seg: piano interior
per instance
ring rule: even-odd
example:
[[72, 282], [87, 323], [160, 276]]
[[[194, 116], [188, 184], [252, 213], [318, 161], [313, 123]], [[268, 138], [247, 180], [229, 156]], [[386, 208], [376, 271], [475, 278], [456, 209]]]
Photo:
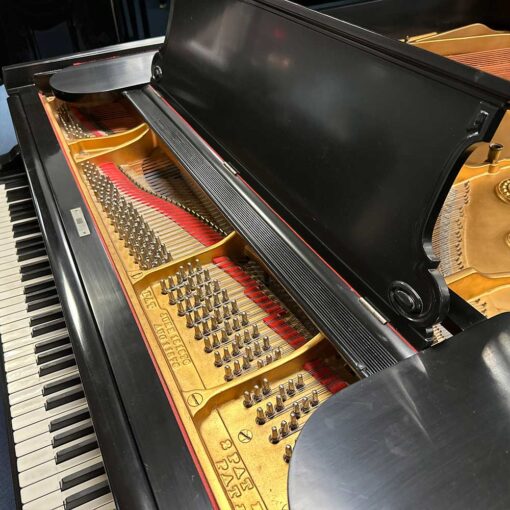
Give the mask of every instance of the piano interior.
[[[484, 144], [474, 149], [459, 173], [446, 199], [436, 223], [433, 234], [434, 251], [441, 261], [439, 268], [446, 279], [448, 286], [484, 315], [490, 317], [510, 310], [510, 230], [507, 225], [510, 201], [510, 116], [507, 111], [490, 145]], [[408, 38], [408, 42], [413, 45], [505, 79], [510, 79], [510, 32], [493, 30], [486, 25], [477, 23], [440, 33], [434, 33]]]
[[52, 96], [40, 96], [100, 233], [167, 388], [213, 492], [222, 509], [234, 500], [246, 508], [283, 508], [287, 503], [287, 470], [296, 438], [309, 417], [331, 396], [356, 381], [357, 377], [240, 236], [150, 129], [132, 112], [119, 100], [112, 102], [113, 117], [107, 105], [88, 107], [67, 104]]

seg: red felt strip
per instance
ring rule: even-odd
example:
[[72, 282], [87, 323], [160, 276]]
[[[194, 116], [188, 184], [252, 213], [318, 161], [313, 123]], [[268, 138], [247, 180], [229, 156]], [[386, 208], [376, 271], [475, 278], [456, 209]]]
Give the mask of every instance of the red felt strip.
[[112, 181], [117, 187], [127, 195], [138, 200], [156, 210], [168, 217], [201, 243], [205, 246], [209, 246], [218, 242], [222, 239], [221, 235], [192, 215], [186, 211], [162, 199], [142, 190], [134, 183], [113, 163], [103, 163], [99, 165], [101, 169]]

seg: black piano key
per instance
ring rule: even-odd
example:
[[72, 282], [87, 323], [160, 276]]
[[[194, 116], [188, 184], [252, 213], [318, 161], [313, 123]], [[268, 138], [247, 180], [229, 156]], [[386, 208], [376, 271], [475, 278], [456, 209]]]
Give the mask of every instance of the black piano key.
[[49, 426], [49, 432], [52, 433], [56, 432], [75, 423], [86, 420], [91, 417], [88, 409], [82, 409], [68, 413], [64, 416], [60, 416], [50, 421]]
[[42, 234], [40, 231], [33, 234], [25, 239], [20, 239], [16, 240], [15, 245], [15, 249], [18, 251], [30, 248], [31, 247], [41, 245], [45, 246], [42, 240]]
[[35, 217], [35, 211], [33, 207], [28, 207], [24, 206], [26, 207], [20, 207], [14, 208], [9, 211], [9, 216], [11, 220], [11, 221], [15, 221], [32, 218]]
[[36, 355], [36, 361], [37, 365], [42, 365], [64, 357], [69, 355], [73, 353], [71, 344], [70, 344], [69, 339], [66, 344], [49, 349], [40, 354]]
[[70, 338], [66, 335], [64, 336], [55, 338], [47, 339], [43, 341], [39, 342], [34, 345], [34, 353], [38, 354], [57, 347], [65, 345], [70, 344]]
[[53, 448], [57, 448], [62, 446], [70, 442], [89, 435], [93, 433], [94, 431], [92, 424], [88, 422], [79, 424], [71, 429], [68, 429], [62, 432], [55, 434], [52, 439], [52, 444]]
[[37, 245], [34, 247], [25, 249], [20, 252], [18, 252], [17, 256], [18, 262], [24, 262], [29, 260], [35, 258], [47, 255], [47, 253], [44, 246]]
[[63, 317], [63, 313], [61, 309], [50, 313], [45, 313], [40, 315], [32, 316], [30, 319], [30, 326], [33, 327], [46, 324], [49, 322], [56, 320]]
[[62, 390], [69, 387], [75, 386], [81, 382], [79, 374], [76, 374], [68, 376], [50, 382], [43, 385], [42, 390], [42, 396], [48, 396], [54, 393]]
[[[63, 492], [84, 482], [105, 474], [105, 469], [103, 464], [100, 462], [98, 463], [73, 473], [62, 478], [60, 482], [60, 487]], [[93, 496], [96, 498], [108, 493], [108, 492]], [[69, 506], [66, 508], [70, 508]]]
[[40, 282], [36, 284], [28, 282], [24, 287], [24, 293], [27, 297], [33, 294], [55, 287], [55, 283], [52, 277], [47, 280], [48, 281]]
[[65, 323], [63, 318], [58, 318], [46, 323], [32, 327], [32, 337], [36, 337], [56, 330], [66, 328]]
[[58, 304], [59, 300], [58, 295], [55, 294], [47, 296], [44, 296], [39, 299], [33, 299], [27, 303], [27, 312], [31, 312], [53, 305]]
[[24, 200], [31, 197], [28, 185], [26, 186], [14, 187], [6, 191], [6, 198], [8, 203], [12, 203], [17, 201]]
[[107, 481], [103, 481], [95, 485], [85, 489], [74, 494], [68, 497], [64, 501], [64, 510], [72, 510], [84, 504], [109, 493], [110, 491], [109, 485]]
[[28, 282], [33, 279], [39, 278], [42, 276], [52, 275], [50, 267], [48, 263], [36, 268], [31, 267], [26, 270], [22, 268], [21, 275], [21, 282]]
[[76, 361], [73, 355], [69, 355], [61, 358], [44, 364], [40, 366], [38, 372], [40, 377], [59, 371], [72, 366], [76, 366]]
[[13, 238], [21, 237], [22, 236], [40, 231], [39, 225], [36, 218], [32, 219], [34, 220], [28, 221], [23, 221], [22, 223], [14, 224], [12, 228], [13, 234]]
[[50, 396], [46, 399], [45, 404], [45, 409], [48, 410], [54, 409], [61, 406], [66, 404], [80, 399], [84, 397], [84, 392], [82, 387], [78, 387], [69, 390], [61, 394]]
[[62, 449], [55, 452], [55, 460], [56, 464], [58, 464], [67, 461], [92, 450], [98, 448], [97, 438], [92, 437], [91, 438], [85, 439], [79, 443]]

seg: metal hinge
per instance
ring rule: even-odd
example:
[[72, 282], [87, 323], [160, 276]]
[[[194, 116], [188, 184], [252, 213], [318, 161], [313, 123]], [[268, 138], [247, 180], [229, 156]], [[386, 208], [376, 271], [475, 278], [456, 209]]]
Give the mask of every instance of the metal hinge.
[[235, 176], [239, 173], [227, 162], [225, 160], [223, 163], [224, 168], [225, 168], [231, 173]]
[[369, 311], [380, 323], [385, 324], [389, 321], [371, 304], [371, 303], [364, 298], [360, 296], [359, 301], [363, 307]]

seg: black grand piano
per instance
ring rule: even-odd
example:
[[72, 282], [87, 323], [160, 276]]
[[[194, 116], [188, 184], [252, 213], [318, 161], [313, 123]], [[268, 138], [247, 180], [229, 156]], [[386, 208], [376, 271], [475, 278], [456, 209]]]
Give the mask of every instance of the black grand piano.
[[253, 509], [508, 508], [510, 360], [510, 151], [510, 11], [506, 3], [435, 1], [416, 4], [399, 1], [329, 3], [315, 10], [283, 0], [174, 0], [165, 37], [3, 68], [3, 75], [19, 146], [1, 159], [0, 176], [0, 292], [1, 388], [8, 415], [14, 490], [19, 508], [28, 509]]

